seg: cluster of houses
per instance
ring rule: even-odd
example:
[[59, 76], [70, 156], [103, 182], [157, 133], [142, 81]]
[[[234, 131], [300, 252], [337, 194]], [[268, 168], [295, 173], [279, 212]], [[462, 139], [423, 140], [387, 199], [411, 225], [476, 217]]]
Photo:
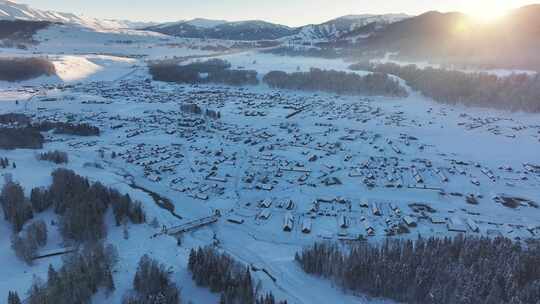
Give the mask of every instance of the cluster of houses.
[[[483, 220], [479, 213], [471, 212], [464, 214], [458, 214], [451, 210], [447, 213], [442, 213], [434, 208], [428, 203], [413, 203], [405, 204], [398, 202], [376, 199], [364, 199], [356, 202], [342, 197], [325, 197], [315, 199], [307, 210], [302, 210], [303, 203], [289, 199], [266, 198], [248, 206], [255, 207], [257, 211], [253, 220], [260, 225], [275, 225], [275, 229], [279, 229], [286, 233], [292, 233], [296, 235], [310, 235], [315, 229], [316, 235], [312, 236], [327, 238], [332, 237], [327, 233], [319, 233], [321, 231], [335, 230], [334, 236], [342, 240], [361, 240], [366, 237], [383, 236], [392, 236], [413, 233], [416, 229], [420, 235], [425, 231], [439, 231], [447, 233], [465, 233], [476, 234], [485, 233], [502, 235], [510, 230], [515, 235], [521, 238], [534, 235], [539, 227], [516, 224], [500, 223]], [[227, 221], [237, 224], [244, 224], [248, 219], [232, 214]], [[331, 219], [329, 226], [326, 220]]]
[[[491, 202], [487, 196], [491, 187], [502, 185], [510, 187], [539, 185], [540, 165], [532, 162], [523, 163], [521, 167], [504, 164], [496, 166], [441, 153], [423, 137], [411, 131], [416, 127], [435, 124], [435, 119], [428, 121], [410, 119], [398, 108], [388, 110], [374, 105], [368, 98], [357, 98], [352, 102], [343, 102], [340, 97], [311, 94], [282, 93], [218, 86], [174, 85], [135, 79], [114, 84], [97, 82], [65, 88], [71, 94], [82, 94], [82, 109], [75, 114], [45, 107], [34, 115], [37, 120], [70, 121], [98, 126], [103, 132], [100, 138], [74, 138], [51, 134], [46, 135], [49, 141], [66, 141], [66, 147], [74, 150], [87, 147], [100, 152], [107, 161], [142, 174], [148, 181], [165, 185], [178, 197], [191, 199], [211, 205], [215, 199], [228, 200], [234, 207], [257, 211], [252, 218], [228, 215], [227, 222], [243, 225], [253, 221], [263, 227], [274, 226], [287, 233], [311, 236], [327, 235], [329, 230], [342, 239], [354, 239], [358, 236], [381, 236], [440, 231], [462, 233], [512, 233], [519, 236], [523, 232], [536, 233], [537, 229], [512, 223], [490, 222], [474, 208]], [[489, 129], [493, 133], [507, 134], [507, 127], [498, 127], [504, 121], [497, 119], [476, 119], [464, 114], [463, 120]], [[250, 201], [249, 206], [239, 203], [244, 193], [261, 199]], [[376, 197], [391, 194], [401, 199], [360, 199], [371, 196]], [[116, 109], [131, 106], [133, 111], [106, 111], [107, 106]], [[203, 114], [207, 110], [221, 114], [210, 119]], [[414, 203], [418, 197], [425, 197], [428, 203]], [[394, 131], [385, 132], [373, 127], [379, 125]], [[443, 109], [433, 115], [448, 115]], [[522, 128], [514, 126], [513, 133], [521, 132]], [[301, 198], [291, 195], [302, 192]], [[472, 130], [479, 127], [464, 126]], [[526, 208], [521, 204], [516, 208]]]

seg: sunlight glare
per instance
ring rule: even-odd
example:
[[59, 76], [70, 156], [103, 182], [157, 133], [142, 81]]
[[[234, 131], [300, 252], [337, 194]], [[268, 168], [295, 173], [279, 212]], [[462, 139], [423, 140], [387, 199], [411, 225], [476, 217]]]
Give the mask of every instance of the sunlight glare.
[[471, 10], [469, 14], [477, 21], [483, 23], [493, 23], [498, 21], [504, 17], [508, 12], [508, 8], [503, 5], [496, 3], [498, 2], [492, 1], [494, 2], [490, 4], [480, 5]]

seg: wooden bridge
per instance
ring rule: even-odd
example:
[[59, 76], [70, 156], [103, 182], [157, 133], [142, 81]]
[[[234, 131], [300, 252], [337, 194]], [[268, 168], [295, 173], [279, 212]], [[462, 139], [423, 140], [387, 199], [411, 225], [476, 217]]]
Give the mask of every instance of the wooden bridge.
[[219, 215], [213, 215], [211, 216], [202, 218], [191, 221], [177, 226], [166, 228], [164, 232], [165, 234], [173, 236], [193, 230], [201, 227], [209, 225], [218, 221], [219, 217]]
[[77, 247], [66, 247], [64, 248], [57, 248], [46, 251], [42, 251], [39, 255], [32, 257], [32, 260], [35, 260], [47, 258], [56, 256], [68, 254], [77, 251]]

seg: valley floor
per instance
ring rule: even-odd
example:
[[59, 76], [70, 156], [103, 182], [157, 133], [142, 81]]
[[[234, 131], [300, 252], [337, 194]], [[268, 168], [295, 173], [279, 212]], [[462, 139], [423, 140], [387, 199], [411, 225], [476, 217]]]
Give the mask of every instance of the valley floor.
[[[114, 274], [116, 290], [112, 295], [97, 294], [94, 303], [120, 303], [123, 294], [130, 289], [139, 258], [147, 253], [169, 267], [186, 303], [216, 303], [220, 297], [194, 285], [186, 268], [190, 248], [213, 244], [243, 262], [263, 271], [253, 272], [265, 291], [272, 291], [276, 297], [294, 303], [383, 303], [388, 301], [349, 294], [327, 281], [305, 274], [294, 261], [295, 252], [316, 241], [333, 240], [345, 243], [377, 242], [389, 237], [412, 238], [464, 234], [491, 236], [501, 235], [517, 240], [537, 239], [540, 234], [540, 208], [523, 202], [516, 209], [500, 204], [500, 198], [517, 197], [540, 203], [540, 119], [538, 115], [439, 105], [412, 92], [410, 97], [402, 99], [337, 96], [330, 94], [271, 90], [263, 85], [239, 88], [215, 85], [178, 85], [150, 81], [143, 61], [138, 59], [119, 59], [115, 56], [74, 54], [60, 60], [59, 69], [66, 78], [43, 84], [32, 82], [31, 87], [2, 83], [0, 93], [0, 114], [13, 112], [29, 114], [34, 120], [65, 121], [90, 124], [101, 128], [100, 137], [77, 137], [47, 133], [45, 150], [67, 151], [71, 160], [66, 166], [81, 175], [115, 188], [143, 202], [149, 224], [155, 217], [160, 225], [129, 226], [127, 239], [122, 228], [114, 226], [112, 213], [108, 215], [108, 242], [118, 247], [120, 261]], [[62, 265], [59, 257], [41, 260], [31, 267], [18, 260], [10, 247], [8, 222], [0, 221], [0, 296], [13, 289], [24, 295], [35, 275], [45, 279], [48, 264]], [[274, 69], [293, 71], [315, 67], [345, 70], [348, 64], [343, 61], [282, 57], [252, 52], [221, 56], [234, 66], [257, 70], [260, 75]], [[19, 149], [0, 153], [17, 164], [16, 168], [0, 169], [0, 175], [9, 175], [29, 192], [33, 187], [50, 185], [50, 172], [59, 166], [37, 160], [35, 155], [41, 151]], [[171, 227], [212, 215], [217, 211], [221, 216], [216, 223], [183, 234], [180, 246], [175, 238], [160, 233], [163, 226]], [[182, 220], [156, 205], [152, 198], [133, 184], [170, 198]], [[196, 104], [203, 109], [219, 111], [222, 117], [216, 120], [182, 111], [180, 104]], [[40, 215], [49, 225], [50, 239], [45, 251], [63, 246], [56, 227], [49, 224], [55, 215], [45, 213]], [[398, 234], [395, 227], [408, 226], [410, 233]], [[478, 204], [466, 203], [466, 197], [474, 197]], [[82, 65], [88, 73], [73, 75], [73, 70], [82, 71]]]

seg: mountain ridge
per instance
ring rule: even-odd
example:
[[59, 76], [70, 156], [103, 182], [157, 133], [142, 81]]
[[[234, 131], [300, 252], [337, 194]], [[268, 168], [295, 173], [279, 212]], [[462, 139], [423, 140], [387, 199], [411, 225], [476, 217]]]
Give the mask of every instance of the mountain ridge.
[[62, 23], [86, 27], [98, 30], [122, 28], [131, 28], [144, 27], [154, 23], [141, 22], [124, 20], [102, 19], [80, 16], [76, 14], [72, 13], [59, 12], [53, 11], [36, 9], [24, 3], [19, 3], [8, 0], [0, 0], [0, 20], [15, 21], [13, 20], [34, 21], [46, 21], [54, 23]]
[[[163, 34], [189, 38], [227, 39], [234, 40], [270, 40], [277, 39], [300, 40], [331, 40], [338, 39], [343, 35], [353, 30], [372, 24], [379, 26], [403, 20], [411, 17], [404, 14], [388, 14], [384, 15], [368, 14], [362, 15], [348, 15], [340, 17], [318, 24], [312, 24], [296, 27], [292, 27], [260, 20], [234, 21], [215, 20], [200, 18], [191, 20], [160, 24], [154, 26], [143, 28], [146, 30], [155, 31]], [[214, 23], [214, 26], [199, 26], [195, 20], [204, 20], [206, 24]], [[226, 33], [232, 30], [237, 26], [243, 26], [243, 30], [247, 33], [240, 33], [237, 31]]]

